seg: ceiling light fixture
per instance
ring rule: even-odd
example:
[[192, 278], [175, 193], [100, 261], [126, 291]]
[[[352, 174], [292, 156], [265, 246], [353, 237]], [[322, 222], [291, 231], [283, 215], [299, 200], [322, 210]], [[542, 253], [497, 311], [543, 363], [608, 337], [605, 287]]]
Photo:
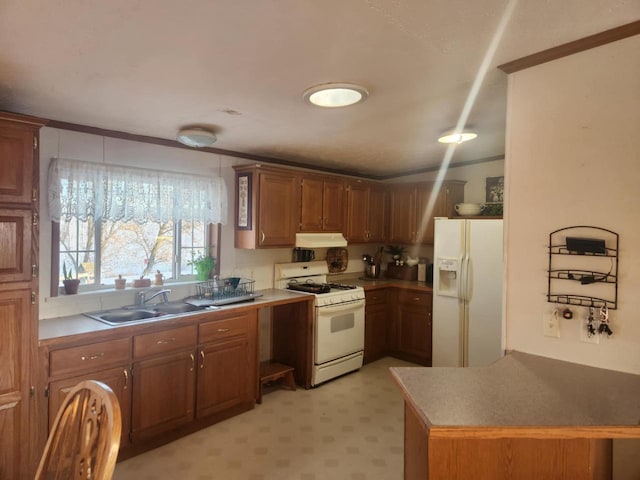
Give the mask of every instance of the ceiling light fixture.
[[365, 100], [368, 96], [368, 91], [363, 87], [354, 84], [344, 83], [327, 83], [310, 87], [303, 92], [303, 98], [308, 102], [317, 106], [329, 108], [342, 107], [356, 104]]
[[454, 143], [458, 144], [475, 139], [478, 135], [475, 132], [467, 130], [460, 131], [450, 130], [452, 131], [445, 132], [442, 136], [438, 138], [438, 142], [447, 144]]
[[176, 138], [178, 142], [190, 147], [197, 148], [207, 147], [216, 142], [217, 138], [214, 133], [206, 129], [198, 127], [193, 127], [191, 128], [184, 128], [179, 131]]

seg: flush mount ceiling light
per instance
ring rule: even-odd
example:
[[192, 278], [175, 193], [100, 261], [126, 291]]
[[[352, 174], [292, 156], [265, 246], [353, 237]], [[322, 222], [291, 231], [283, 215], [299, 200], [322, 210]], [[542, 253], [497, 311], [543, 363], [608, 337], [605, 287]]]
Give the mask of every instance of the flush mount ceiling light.
[[438, 142], [447, 144], [454, 143], [458, 144], [475, 139], [478, 135], [475, 132], [467, 130], [460, 131], [450, 130], [452, 131], [445, 132], [442, 136], [438, 138]]
[[368, 91], [363, 87], [354, 84], [344, 83], [328, 83], [311, 87], [304, 91], [303, 98], [308, 102], [317, 106], [329, 108], [342, 107], [356, 104], [365, 100], [368, 96]]
[[184, 128], [179, 131], [176, 138], [178, 142], [190, 147], [197, 148], [207, 147], [216, 142], [217, 138], [215, 134], [212, 132], [203, 128], [195, 127], [190, 128]]

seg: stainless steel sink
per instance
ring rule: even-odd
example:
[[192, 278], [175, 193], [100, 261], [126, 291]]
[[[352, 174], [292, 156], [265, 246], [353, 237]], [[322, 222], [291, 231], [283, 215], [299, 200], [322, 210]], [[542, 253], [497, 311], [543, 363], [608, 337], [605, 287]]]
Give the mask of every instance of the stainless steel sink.
[[183, 302], [169, 302], [167, 303], [163, 303], [153, 306], [153, 310], [160, 313], [165, 314], [177, 314], [186, 313], [199, 310], [202, 310], [206, 307], [198, 306]]
[[110, 325], [119, 325], [132, 323], [136, 323], [158, 319], [165, 319], [169, 317], [204, 309], [204, 306], [197, 306], [178, 301], [179, 302], [172, 302], [141, 306], [122, 307], [117, 309], [86, 313], [84, 315]]

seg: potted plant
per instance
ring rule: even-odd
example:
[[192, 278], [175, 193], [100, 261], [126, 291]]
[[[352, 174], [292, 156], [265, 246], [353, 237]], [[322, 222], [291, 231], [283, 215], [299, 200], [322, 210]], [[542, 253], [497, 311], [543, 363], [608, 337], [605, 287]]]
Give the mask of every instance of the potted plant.
[[189, 265], [194, 267], [196, 271], [196, 277], [198, 280], [205, 281], [210, 278], [211, 271], [215, 268], [216, 264], [215, 258], [210, 256], [201, 255], [188, 262], [188, 266]]
[[63, 283], [65, 291], [65, 294], [69, 295], [73, 294], [77, 294], [80, 282], [80, 280], [76, 278], [73, 278], [73, 272], [71, 268], [67, 271], [66, 262], [63, 262], [63, 276], [64, 278]]

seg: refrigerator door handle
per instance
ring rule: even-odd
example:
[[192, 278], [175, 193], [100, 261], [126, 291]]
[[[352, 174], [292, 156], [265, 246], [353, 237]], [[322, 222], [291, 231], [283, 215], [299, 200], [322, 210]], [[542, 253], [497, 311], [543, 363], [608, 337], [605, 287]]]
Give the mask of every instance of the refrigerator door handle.
[[457, 289], [457, 298], [463, 300], [465, 294], [464, 290], [466, 285], [464, 276], [465, 270], [464, 265], [465, 259], [465, 255], [460, 255], [458, 262], [458, 268], [456, 281], [457, 283], [456, 287]]
[[472, 259], [469, 257], [467, 257], [467, 261], [465, 279], [466, 286], [465, 287], [465, 301], [471, 301], [473, 294], [473, 268]]

